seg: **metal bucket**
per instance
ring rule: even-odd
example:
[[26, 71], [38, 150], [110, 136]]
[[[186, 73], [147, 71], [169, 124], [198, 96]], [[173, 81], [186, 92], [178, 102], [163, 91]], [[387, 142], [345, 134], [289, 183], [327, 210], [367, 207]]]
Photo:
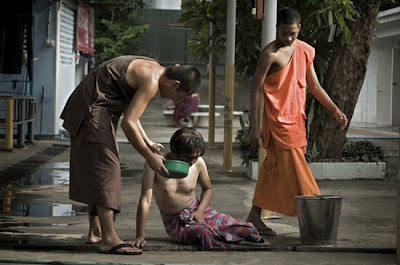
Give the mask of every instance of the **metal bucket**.
[[339, 224], [339, 219], [341, 211], [342, 196], [328, 195], [315, 195], [311, 196], [295, 196], [300, 231], [301, 241], [301, 245], [335, 245], [337, 240], [337, 236]]

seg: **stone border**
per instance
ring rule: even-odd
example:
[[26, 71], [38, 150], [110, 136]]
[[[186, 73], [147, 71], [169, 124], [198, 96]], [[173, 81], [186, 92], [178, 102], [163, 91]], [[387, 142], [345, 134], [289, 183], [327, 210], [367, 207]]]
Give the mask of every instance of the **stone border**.
[[311, 162], [309, 166], [313, 174], [315, 179], [384, 179], [385, 175], [385, 162]]
[[[315, 179], [331, 179], [335, 180], [352, 179], [385, 179], [385, 170], [386, 162], [312, 162], [308, 164]], [[246, 171], [247, 176], [252, 180], [257, 180], [258, 176], [258, 162], [253, 160], [249, 167]]]

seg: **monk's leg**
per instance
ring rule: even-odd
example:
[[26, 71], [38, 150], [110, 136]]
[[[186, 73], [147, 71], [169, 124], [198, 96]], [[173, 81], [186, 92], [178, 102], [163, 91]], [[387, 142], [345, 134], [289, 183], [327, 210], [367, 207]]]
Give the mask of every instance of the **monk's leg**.
[[[122, 244], [127, 243], [121, 239], [116, 232], [114, 225], [114, 211], [109, 208], [99, 207], [98, 205], [97, 210], [99, 219], [101, 227], [102, 235], [102, 239], [100, 247], [100, 250], [107, 251], [116, 246]], [[118, 249], [117, 252], [141, 252], [141, 250], [132, 246], [133, 247], [123, 247]]]
[[89, 230], [86, 243], [88, 244], [92, 244], [100, 242], [102, 237], [101, 230], [101, 228], [98, 215], [97, 212], [97, 208], [94, 206], [89, 206], [88, 214], [89, 218]]
[[261, 216], [261, 208], [258, 207], [254, 205], [253, 204], [246, 220], [247, 222], [251, 222], [257, 229], [260, 235], [274, 236], [278, 234], [270, 228], [266, 226], [266, 224], [262, 221]]

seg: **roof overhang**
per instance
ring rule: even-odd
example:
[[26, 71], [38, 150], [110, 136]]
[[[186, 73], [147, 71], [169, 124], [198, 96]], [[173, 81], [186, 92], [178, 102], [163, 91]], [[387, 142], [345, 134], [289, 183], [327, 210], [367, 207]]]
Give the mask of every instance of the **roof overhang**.
[[375, 30], [375, 36], [378, 38], [390, 37], [400, 35], [400, 7], [396, 7], [391, 9], [379, 12], [376, 19], [377, 23]]

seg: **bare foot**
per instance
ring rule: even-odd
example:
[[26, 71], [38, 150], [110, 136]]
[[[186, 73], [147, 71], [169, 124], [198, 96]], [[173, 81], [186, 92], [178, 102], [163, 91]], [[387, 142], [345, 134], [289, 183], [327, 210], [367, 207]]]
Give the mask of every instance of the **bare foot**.
[[260, 235], [271, 236], [275, 236], [278, 234], [266, 225], [261, 219], [260, 215], [259, 215], [256, 210], [255, 212], [251, 212], [248, 216], [246, 221], [249, 222], [251, 222], [257, 229]]
[[276, 232], [267, 226], [265, 224], [261, 219], [253, 221], [248, 219], [247, 218], [247, 222], [251, 222], [257, 229], [260, 235], [269, 236], [276, 236], [277, 234]]
[[100, 242], [102, 238], [102, 235], [101, 228], [98, 215], [97, 216], [97, 211], [95, 207], [91, 207], [91, 212], [96, 213], [96, 214], [90, 214], [90, 210], [89, 213], [89, 231], [87, 237], [86, 244], [95, 244]]
[[86, 242], [86, 244], [95, 244], [100, 242], [102, 238], [100, 237], [102, 236], [88, 235]]

